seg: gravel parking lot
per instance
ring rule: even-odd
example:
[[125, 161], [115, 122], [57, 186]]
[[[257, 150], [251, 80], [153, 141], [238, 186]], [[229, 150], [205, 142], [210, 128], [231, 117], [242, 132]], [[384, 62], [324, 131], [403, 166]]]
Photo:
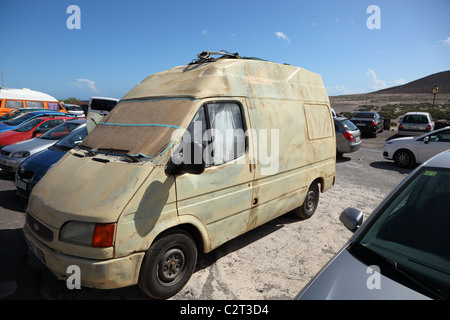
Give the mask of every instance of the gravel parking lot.
[[[217, 300], [222, 299], [262, 300], [267, 299], [277, 300], [294, 298], [299, 291], [344, 244], [353, 235], [339, 222], [339, 214], [347, 207], [355, 207], [363, 211], [367, 217], [383, 199], [411, 170], [397, 168], [392, 162], [385, 161], [382, 156], [383, 143], [395, 133], [386, 131], [374, 138], [365, 138], [361, 149], [353, 153], [338, 158], [336, 166], [337, 182], [335, 186], [321, 196], [318, 209], [310, 220], [300, 221], [293, 215], [289, 213], [227, 243], [210, 253], [200, 256], [195, 273], [185, 288], [172, 299], [178, 300], [191, 299]], [[57, 280], [51, 273], [31, 259], [26, 258], [26, 246], [21, 229], [24, 223], [25, 206], [15, 195], [15, 187], [11, 178], [0, 174], [0, 257], [0, 298], [5, 299], [147, 299], [136, 286], [127, 288], [112, 290], [98, 290], [87, 288], [69, 290], [65, 282]]]

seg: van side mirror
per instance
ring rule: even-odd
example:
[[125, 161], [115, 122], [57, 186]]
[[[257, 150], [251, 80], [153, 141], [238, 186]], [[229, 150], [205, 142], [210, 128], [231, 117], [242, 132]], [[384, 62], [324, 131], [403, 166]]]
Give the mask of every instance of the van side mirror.
[[181, 175], [187, 173], [194, 174], [198, 175], [204, 172], [206, 164], [203, 158], [203, 146], [197, 142], [193, 141], [186, 144], [183, 148], [183, 153], [176, 154], [172, 155], [165, 167], [165, 172], [167, 176], [176, 175], [174, 176]]
[[339, 218], [346, 228], [353, 232], [355, 232], [361, 225], [363, 221], [363, 215], [362, 211], [359, 210], [354, 208], [346, 208], [341, 214]]

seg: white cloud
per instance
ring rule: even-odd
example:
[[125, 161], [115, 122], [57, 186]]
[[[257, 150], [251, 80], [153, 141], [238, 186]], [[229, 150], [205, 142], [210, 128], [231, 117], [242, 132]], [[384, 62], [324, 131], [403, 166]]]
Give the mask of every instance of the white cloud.
[[445, 40], [440, 40], [439, 42], [441, 45], [450, 46], [450, 37], [449, 37]]
[[275, 36], [279, 39], [281, 39], [287, 41], [287, 43], [290, 43], [290, 40], [287, 35], [282, 32], [278, 31], [276, 33], [275, 31]]
[[340, 95], [347, 95], [359, 93], [362, 91], [360, 90], [351, 90], [346, 87], [347, 86], [342, 85], [339, 85], [331, 87], [326, 87], [327, 92], [329, 96]]
[[378, 90], [385, 89], [387, 86], [385, 81], [378, 78], [376, 74], [373, 70], [369, 69], [368, 70], [366, 73], [369, 77], [370, 79], [370, 83], [369, 88], [373, 90]]
[[392, 82], [393, 85], [395, 86], [402, 85], [408, 83], [402, 78], [400, 79], [398, 79]]
[[202, 35], [207, 35], [209, 32], [206, 30], [202, 30], [201, 34], [202, 32]]
[[101, 91], [100, 90], [96, 88], [95, 81], [94, 81], [87, 79], [77, 79], [77, 82], [72, 84], [79, 87], [83, 87], [87, 86], [93, 93], [97, 93]]

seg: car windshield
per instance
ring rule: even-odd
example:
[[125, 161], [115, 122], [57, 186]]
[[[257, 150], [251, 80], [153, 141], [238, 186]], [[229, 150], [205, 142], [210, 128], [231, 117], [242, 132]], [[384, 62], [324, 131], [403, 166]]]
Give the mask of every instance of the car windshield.
[[12, 131], [23, 132], [27, 132], [31, 130], [42, 122], [44, 120], [41, 118], [37, 118], [30, 120]]
[[9, 120], [5, 122], [4, 123], [8, 125], [15, 126], [20, 124], [27, 120], [32, 118], [36, 116], [35, 114], [30, 113], [26, 113], [22, 115], [13, 119]]
[[84, 127], [83, 128], [77, 129], [73, 131], [69, 134], [56, 143], [54, 146], [58, 147], [61, 149], [65, 150], [69, 150], [76, 147], [79, 143], [81, 143], [86, 136], [87, 134], [87, 129], [88, 128]]
[[423, 167], [415, 173], [413, 178], [397, 192], [390, 202], [385, 205], [377, 219], [358, 241], [360, 245], [374, 252], [413, 276], [419, 283], [425, 283], [436, 290], [441, 297], [450, 298], [450, 191], [450, 169]]
[[9, 119], [14, 116], [21, 112], [19, 109], [16, 109], [0, 117], [0, 121]]
[[373, 119], [375, 118], [375, 114], [370, 112], [360, 112], [356, 113], [353, 117], [354, 118], [364, 118]]

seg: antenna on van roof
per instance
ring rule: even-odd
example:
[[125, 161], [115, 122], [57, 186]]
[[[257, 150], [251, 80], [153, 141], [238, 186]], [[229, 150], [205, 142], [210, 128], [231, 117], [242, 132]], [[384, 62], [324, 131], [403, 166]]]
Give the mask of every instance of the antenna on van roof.
[[[240, 57], [238, 53], [230, 53], [224, 50], [220, 50], [219, 52], [204, 51], [197, 55], [198, 59], [195, 59], [187, 65], [189, 65], [202, 63], [209, 62], [213, 62], [219, 59], [227, 58], [236, 59], [240, 59]], [[220, 55], [220, 57], [216, 58], [212, 58], [211, 55]]]

